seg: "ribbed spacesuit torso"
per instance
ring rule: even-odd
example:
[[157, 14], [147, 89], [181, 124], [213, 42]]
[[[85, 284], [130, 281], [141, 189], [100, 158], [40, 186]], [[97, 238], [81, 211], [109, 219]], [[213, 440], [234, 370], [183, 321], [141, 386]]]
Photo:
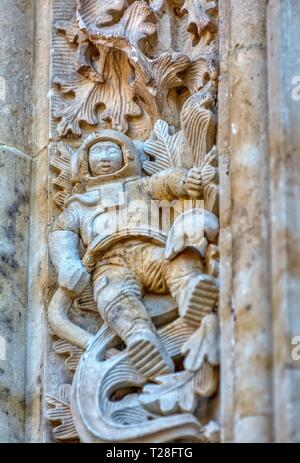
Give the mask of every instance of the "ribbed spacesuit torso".
[[97, 237], [102, 237], [110, 236], [121, 230], [132, 229], [141, 230], [141, 236], [145, 236], [149, 229], [149, 237], [151, 236], [150, 229], [155, 229], [159, 232], [160, 224], [159, 212], [160, 206], [160, 202], [152, 199], [143, 189], [142, 184], [142, 178], [136, 177], [108, 183], [100, 186], [96, 190], [90, 191], [84, 194], [73, 196], [69, 202], [68, 207], [60, 217], [59, 221], [56, 225], [56, 229], [76, 229], [86, 247]]

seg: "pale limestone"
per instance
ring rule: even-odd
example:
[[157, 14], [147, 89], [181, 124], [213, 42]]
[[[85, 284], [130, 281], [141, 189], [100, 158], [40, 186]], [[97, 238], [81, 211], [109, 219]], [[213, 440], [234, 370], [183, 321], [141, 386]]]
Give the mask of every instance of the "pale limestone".
[[[294, 83], [295, 77], [300, 76], [299, 42], [296, 38], [299, 30], [300, 4], [296, 1], [291, 1], [287, 5], [277, 0], [269, 2], [268, 11], [269, 111], [270, 162], [271, 166], [272, 228], [271, 248], [272, 252], [272, 275], [273, 285], [272, 289], [273, 311], [273, 368], [274, 410], [274, 439], [278, 442], [300, 442], [299, 416], [300, 410], [299, 392], [300, 368], [299, 360], [292, 357], [292, 339], [300, 333], [299, 304], [299, 277], [300, 224], [299, 219], [299, 147], [300, 143], [299, 130], [300, 101], [293, 97]], [[276, 68], [282, 71], [278, 73], [274, 72]]]
[[34, 24], [33, 1], [15, 0], [3, 0], [1, 3], [0, 20], [0, 27], [2, 40], [0, 46], [0, 53], [1, 57], [0, 68], [0, 75], [2, 79], [2, 90], [5, 89], [0, 102], [0, 143], [16, 148], [30, 155], [31, 147], [32, 98], [32, 86], [33, 48], [33, 32]]
[[0, 364], [0, 442], [22, 442], [24, 438], [25, 406], [25, 379], [26, 345], [27, 293], [29, 205], [31, 165], [30, 159], [15, 150], [1, 146], [0, 151], [0, 170], [1, 174], [0, 191], [1, 200], [0, 207], [1, 226], [0, 231], [0, 325], [1, 344], [2, 348]]
[[[53, 346], [56, 354], [67, 354], [66, 368], [75, 373], [74, 378], [63, 384], [59, 358], [46, 361], [45, 387], [49, 404], [48, 417], [51, 422], [60, 411], [61, 426], [54, 428], [55, 440], [69, 440], [78, 437], [84, 442], [109, 442], [115, 440], [118, 403], [108, 413], [106, 396], [102, 393], [98, 410], [92, 404], [99, 391], [96, 386], [113, 388], [122, 398], [123, 367], [127, 369], [127, 380], [142, 389], [137, 398], [128, 391], [128, 400], [139, 414], [145, 414], [139, 425], [133, 423], [129, 406], [122, 413], [127, 416], [118, 432], [119, 442], [165, 442], [176, 439], [209, 440], [209, 428], [215, 429], [211, 438], [216, 441], [218, 425], [210, 423], [211, 412], [201, 413], [201, 423], [193, 415], [202, 402], [199, 398], [213, 396], [217, 388], [217, 366], [219, 362], [219, 324], [215, 309], [218, 292], [219, 252], [217, 240], [219, 228], [218, 152], [215, 147], [217, 120], [216, 102], [217, 54], [217, 7], [215, 3], [196, 5], [193, 0], [186, 2], [180, 15], [165, 2], [156, 10], [157, 4], [142, 2], [119, 2], [115, 10], [98, 3], [78, 1], [76, 19], [72, 2], [56, 0], [54, 4], [54, 20], [52, 74], [55, 85], [52, 95], [52, 135], [64, 141], [52, 145], [50, 163], [53, 170], [53, 214], [55, 218], [50, 237], [51, 258], [58, 275], [58, 287], [48, 307], [48, 320], [55, 339]], [[172, 227], [163, 214], [161, 222], [151, 208], [151, 226], [147, 222], [150, 200], [165, 204], [174, 201], [174, 218], [181, 216], [183, 199], [196, 214], [185, 213], [186, 229], [176, 219]], [[113, 213], [104, 208], [117, 206], [122, 210], [124, 192], [129, 194], [126, 209], [129, 225], [116, 231], [112, 223]], [[84, 311], [94, 314], [89, 326], [78, 318]], [[184, 364], [183, 372], [173, 372], [179, 356]], [[108, 375], [98, 374], [95, 353]], [[78, 229], [72, 217], [75, 205], [81, 223]], [[100, 264], [112, 260], [101, 279]], [[191, 393], [185, 404], [182, 393], [190, 386]], [[155, 413], [155, 419], [143, 426], [149, 412]], [[130, 237], [136, 241], [139, 251], [130, 248]], [[65, 97], [64, 91], [73, 92], [74, 100]], [[70, 410], [62, 409], [62, 401], [70, 403]], [[159, 295], [154, 293], [171, 292], [173, 298]], [[49, 287], [53, 294], [53, 280], [49, 273]], [[114, 259], [118, 260], [119, 268], [111, 267]], [[173, 394], [167, 392], [178, 381]], [[140, 201], [139, 209], [135, 210], [134, 201]], [[193, 267], [193, 274], [188, 278], [189, 267]], [[108, 29], [107, 20], [114, 22]], [[111, 371], [118, 373], [114, 380]]]
[[24, 442], [25, 413], [26, 363], [26, 332], [28, 300], [27, 295], [27, 279], [29, 264], [28, 246], [29, 238], [30, 195], [31, 173], [31, 142], [32, 96], [33, 36], [34, 24], [33, 1], [4, 0], [1, 4], [0, 15], [0, 28], [2, 40], [0, 46], [0, 192], [0, 334], [5, 345], [5, 357], [3, 350], [0, 364], [0, 442]]
[[[241, 2], [235, 1], [231, 2], [231, 46], [229, 75], [231, 96], [230, 111], [231, 141], [231, 182], [232, 204], [231, 226], [232, 234], [232, 262], [233, 280], [232, 293], [236, 319], [235, 324], [235, 350], [234, 379], [235, 397], [234, 438], [235, 442], [272, 442], [272, 360], [270, 257], [270, 219], [267, 121], [266, 5], [266, 1], [247, 1]], [[247, 430], [251, 422], [251, 433]]]
[[222, 442], [234, 442], [234, 436], [234, 314], [234, 309], [232, 297], [232, 234], [230, 225], [231, 219], [231, 189], [230, 148], [230, 88], [229, 77], [230, 61], [229, 63], [231, 18], [230, 0], [221, 1], [219, 14], [220, 18], [219, 30], [220, 42], [219, 46], [220, 62], [220, 69], [218, 103], [219, 107], [218, 126], [218, 137], [220, 188], [220, 234], [219, 238], [220, 254], [220, 286], [219, 309], [221, 334], [220, 343], [221, 367], [220, 376], [220, 410], [221, 438]]
[[[292, 98], [296, 75], [300, 77], [299, 60], [299, 6], [297, 1], [221, 0], [218, 14], [214, 2], [209, 2], [209, 10], [194, 9], [194, 0], [187, 0], [175, 28], [169, 2], [134, 2], [128, 10], [125, 1], [116, 19], [139, 7], [138, 19], [149, 11], [148, 45], [139, 41], [141, 29], [138, 21], [116, 30], [115, 38], [102, 37], [95, 47], [101, 52], [107, 44], [118, 49], [118, 56], [109, 51], [101, 76], [101, 60], [90, 61], [85, 53], [87, 40], [93, 40], [89, 30], [96, 12], [84, 10], [87, 2], [78, 1], [80, 26], [88, 29], [79, 39], [77, 60], [75, 54], [76, 24], [69, 27], [75, 8], [74, 0], [32, 1], [4, 0], [0, 15], [2, 35], [0, 73], [1, 217], [0, 239], [5, 255], [1, 267], [7, 276], [1, 278], [0, 373], [0, 441], [50, 442], [76, 439], [80, 435], [82, 441], [111, 440], [109, 433], [103, 436], [102, 413], [94, 414], [94, 402], [89, 402], [97, 393], [94, 374], [97, 334], [107, 336], [106, 355], [100, 362], [137, 380], [136, 358], [121, 357], [118, 350], [110, 345], [116, 338], [114, 330], [101, 321], [90, 284], [74, 302], [59, 288], [53, 327], [63, 338], [58, 338], [48, 329], [47, 308], [57, 287], [57, 278], [48, 256], [48, 235], [67, 197], [84, 191], [69, 184], [70, 173], [75, 184], [78, 179], [74, 161], [69, 169], [69, 158], [76, 159], [76, 150], [94, 130], [114, 127], [129, 136], [147, 175], [160, 175], [159, 156], [162, 141], [186, 172], [211, 151], [212, 163], [202, 176], [211, 180], [196, 210], [204, 206], [220, 218], [219, 246], [210, 241], [212, 227], [184, 235], [179, 224], [170, 231], [167, 257], [178, 258], [186, 245], [197, 246], [200, 255], [206, 259], [206, 275], [220, 280], [220, 297], [218, 311], [221, 335], [218, 343], [218, 319], [215, 313], [206, 315], [198, 328], [182, 321], [183, 309], [178, 316], [177, 303], [169, 296], [146, 294], [142, 302], [154, 323], [160, 351], [169, 366], [176, 352], [185, 355], [184, 372], [162, 375], [170, 382], [191, 379], [205, 356], [209, 360], [204, 367], [209, 380], [201, 389], [202, 398], [195, 409], [194, 394], [190, 394], [189, 413], [177, 413], [181, 405], [171, 396], [161, 401], [164, 384], [146, 385], [138, 405], [155, 412], [165, 406], [164, 424], [174, 418], [174, 428], [158, 424], [157, 443], [179, 436], [184, 422], [188, 423], [186, 441], [259, 442], [299, 442], [299, 361], [291, 356], [293, 336], [299, 336], [299, 213], [299, 102]], [[75, 73], [91, 88], [97, 84], [95, 101], [85, 94], [80, 104], [82, 111], [77, 118], [70, 97], [65, 98], [58, 85]], [[77, 345], [67, 342], [70, 324], [87, 332], [91, 345], [84, 354], [84, 337]], [[12, 229], [14, 218], [6, 215], [22, 196], [27, 200], [16, 212], [17, 240], [6, 232]], [[50, 403], [60, 414], [63, 428], [53, 429]], [[217, 378], [210, 369], [221, 360], [220, 389], [216, 394]], [[102, 77], [108, 75], [118, 99], [112, 100], [109, 85], [99, 85]], [[93, 433], [88, 433], [82, 418], [82, 405], [92, 423]], [[191, 39], [196, 43], [202, 38], [204, 47], [199, 57]], [[135, 439], [142, 441], [153, 439], [135, 429]], [[130, 86], [126, 80], [130, 72], [127, 58], [135, 70]], [[220, 55], [220, 72], [217, 96], [216, 89], [218, 51]], [[158, 38], [155, 42], [153, 14], [157, 15]], [[110, 71], [120, 64], [118, 83]], [[80, 84], [78, 79], [71, 89], [78, 97]], [[70, 137], [58, 143], [66, 128]], [[201, 61], [197, 76], [189, 68], [197, 69], [197, 58]], [[217, 151], [213, 148], [217, 123]], [[72, 306], [67, 317], [60, 311]], [[12, 270], [12, 255], [19, 267]], [[53, 30], [53, 44], [49, 43], [51, 26]], [[59, 408], [71, 400], [72, 407]], [[117, 392], [117, 399], [128, 391]], [[169, 129], [167, 123], [175, 124], [175, 129]], [[214, 20], [219, 16], [219, 31]], [[266, 34], [268, 2], [268, 39]], [[181, 89], [182, 81], [190, 90]], [[204, 338], [208, 329], [212, 337]], [[49, 65], [53, 47], [51, 70]]]

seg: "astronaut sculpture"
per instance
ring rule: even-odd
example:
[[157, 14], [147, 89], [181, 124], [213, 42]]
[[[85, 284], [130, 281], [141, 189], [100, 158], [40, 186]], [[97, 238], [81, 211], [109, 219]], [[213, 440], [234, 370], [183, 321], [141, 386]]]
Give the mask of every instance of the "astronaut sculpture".
[[[105, 442], [186, 442], [218, 440], [218, 403], [219, 329], [218, 315], [219, 261], [218, 235], [219, 223], [218, 151], [215, 147], [218, 121], [218, 7], [215, 1], [134, 1], [56, 0], [53, 6], [54, 31], [52, 68], [50, 165], [52, 170], [53, 226], [49, 237], [51, 258], [57, 279], [51, 278], [48, 318], [51, 346], [46, 372], [47, 419], [53, 424], [53, 436], [58, 441]], [[66, 356], [64, 366], [59, 356]]]
[[[95, 364], [94, 350], [97, 337], [86, 333], [69, 320], [66, 313], [73, 301], [81, 295], [88, 285], [92, 285], [95, 304], [104, 324], [100, 331], [107, 330], [109, 340], [105, 348], [98, 346], [97, 359], [107, 363], [125, 355], [129, 374], [131, 369], [136, 379], [125, 381], [127, 387], [139, 385], [141, 394], [128, 394], [122, 399], [138, 401], [135, 407], [129, 407], [129, 414], [142, 409], [141, 422], [149, 421], [149, 437], [160, 431], [160, 442], [177, 438], [197, 439], [201, 433], [201, 425], [192, 414], [196, 406], [194, 389], [203, 381], [211, 382], [202, 395], [210, 395], [216, 390], [215, 371], [218, 360], [216, 307], [218, 295], [218, 282], [215, 274], [207, 271], [207, 256], [211, 246], [215, 247], [218, 234], [218, 219], [211, 211], [190, 207], [178, 214], [171, 230], [163, 229], [161, 221], [161, 201], [170, 203], [175, 200], [189, 204], [204, 197], [204, 189], [215, 178], [216, 170], [210, 163], [188, 169], [178, 166], [164, 168], [150, 176], [142, 176], [142, 165], [137, 147], [125, 134], [112, 130], [100, 130], [89, 136], [81, 146], [73, 163], [76, 178], [83, 187], [82, 193], [71, 194], [65, 203], [65, 208], [56, 221], [50, 237], [50, 254], [58, 276], [59, 289], [49, 306], [49, 322], [54, 333], [85, 350]], [[102, 435], [97, 437], [79, 417], [78, 388], [73, 394], [72, 418], [82, 441], [103, 441], [142, 442], [148, 439], [139, 428], [139, 421], [131, 423], [127, 416], [121, 427], [125, 434], [113, 435], [120, 425], [109, 418], [109, 428], [106, 435], [102, 424]], [[193, 383], [186, 407], [177, 399], [170, 409], [161, 403], [154, 388], [169, 381], [173, 391], [175, 382]], [[177, 314], [163, 323], [169, 308], [161, 309], [159, 324], [154, 322], [144, 302], [147, 293], [163, 298], [169, 293], [177, 305]], [[80, 367], [86, 361], [83, 356], [76, 373], [73, 383], [87, 381], [88, 373], [82, 374], [82, 381], [78, 378]], [[178, 370], [178, 365], [186, 353], [185, 366], [189, 366], [191, 372]], [[115, 349], [112, 359], [105, 358], [105, 350], [111, 349], [112, 343]], [[110, 394], [124, 386], [123, 380], [111, 387]], [[62, 308], [65, 303], [67, 309], [62, 316]], [[86, 389], [81, 400], [86, 400]], [[100, 382], [102, 371], [95, 384]], [[172, 334], [175, 328], [177, 339]], [[96, 374], [93, 367], [90, 375]], [[195, 370], [202, 373], [197, 377]], [[191, 376], [183, 377], [187, 372]]]

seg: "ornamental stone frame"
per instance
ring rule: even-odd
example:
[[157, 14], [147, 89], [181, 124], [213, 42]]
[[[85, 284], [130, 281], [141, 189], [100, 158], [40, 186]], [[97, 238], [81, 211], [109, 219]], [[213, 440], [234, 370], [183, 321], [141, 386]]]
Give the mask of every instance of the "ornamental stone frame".
[[0, 207], [0, 442], [117, 442], [145, 442], [299, 442], [299, 363], [292, 355], [292, 339], [300, 335], [297, 295], [299, 275], [297, 210], [298, 186], [297, 167], [299, 103], [293, 95], [292, 81], [300, 72], [297, 32], [300, 10], [296, 1], [236, 0], [69, 0], [35, 1], [3, 0], [0, 16], [0, 27], [6, 40], [1, 44], [0, 85], [0, 168], [2, 201]]

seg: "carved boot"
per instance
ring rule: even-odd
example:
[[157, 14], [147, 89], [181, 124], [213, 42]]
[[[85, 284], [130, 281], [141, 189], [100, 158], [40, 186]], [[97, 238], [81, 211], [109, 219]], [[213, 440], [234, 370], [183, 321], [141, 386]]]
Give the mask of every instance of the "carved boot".
[[171, 373], [174, 371], [174, 365], [172, 360], [162, 345], [158, 336], [150, 324], [146, 322], [138, 321], [131, 334], [126, 341], [127, 344], [129, 357], [133, 365], [141, 375], [149, 379], [153, 379], [160, 375]]
[[216, 279], [209, 275], [205, 275], [201, 274], [193, 277], [191, 281], [187, 284], [177, 297], [177, 301], [178, 303], [180, 316], [189, 324], [195, 327], [199, 326], [204, 316], [212, 312], [216, 305], [218, 300], [218, 296], [219, 292]]
[[103, 291], [98, 293], [98, 306], [101, 310], [101, 315], [118, 335], [126, 343], [129, 358], [138, 372], [146, 378], [151, 379], [163, 374], [169, 373], [174, 371], [174, 365], [172, 360], [163, 347], [158, 335], [146, 309], [140, 299], [134, 295], [124, 295], [125, 289], [122, 294], [117, 294], [111, 299], [109, 303], [105, 303], [105, 294]]

